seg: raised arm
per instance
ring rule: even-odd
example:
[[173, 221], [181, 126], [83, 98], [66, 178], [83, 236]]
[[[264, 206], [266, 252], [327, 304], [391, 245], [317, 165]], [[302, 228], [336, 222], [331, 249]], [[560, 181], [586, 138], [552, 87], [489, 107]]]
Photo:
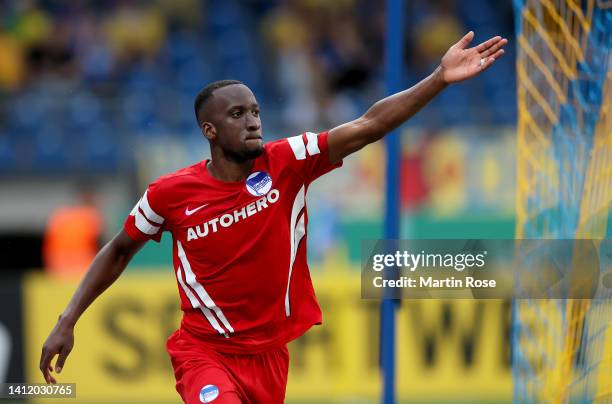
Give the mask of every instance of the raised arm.
[[50, 374], [53, 370], [51, 362], [55, 355], [59, 354], [54, 371], [59, 373], [74, 344], [74, 327], [78, 319], [91, 303], [118, 278], [136, 252], [144, 245], [147, 241], [134, 241], [123, 229], [98, 252], [86, 274], [65, 310], [59, 317], [58, 321], [43, 345], [40, 362], [40, 369], [47, 383], [56, 383], [55, 378]]
[[504, 38], [496, 36], [472, 48], [467, 47], [475, 35], [471, 30], [458, 42], [451, 47], [443, 57], [440, 64], [432, 74], [407, 90], [394, 94], [377, 102], [362, 116], [350, 122], [340, 125], [329, 132], [328, 142], [330, 161], [334, 163], [369, 144], [378, 140], [410, 118], [415, 114], [449, 84], [465, 80], [474, 76], [490, 67], [504, 53], [503, 46], [508, 42]]

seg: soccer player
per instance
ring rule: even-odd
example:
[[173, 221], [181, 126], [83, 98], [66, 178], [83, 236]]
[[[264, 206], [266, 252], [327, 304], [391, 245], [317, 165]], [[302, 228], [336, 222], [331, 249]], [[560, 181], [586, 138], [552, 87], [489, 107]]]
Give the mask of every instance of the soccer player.
[[173, 239], [173, 263], [184, 316], [179, 329], [170, 336], [166, 345], [175, 373], [177, 391], [186, 403], [280, 403], [284, 401], [289, 359], [286, 344], [323, 320], [316, 300], [306, 261], [307, 216], [305, 198], [308, 187], [315, 179], [341, 165], [344, 157], [379, 139], [411, 117], [449, 84], [475, 76], [490, 67], [502, 54], [506, 39], [494, 37], [475, 47], [466, 48], [475, 35], [470, 31], [444, 55], [438, 68], [429, 76], [411, 88], [378, 101], [361, 117], [322, 133], [307, 133], [263, 144], [259, 107], [253, 93], [243, 83], [228, 80], [215, 82], [200, 91], [195, 101], [195, 112], [198, 124], [211, 149], [211, 158], [164, 176], [151, 183], [126, 220], [124, 227], [96, 256], [83, 280], [43, 346], [39, 367], [47, 383], [56, 383], [51, 360], [59, 354], [54, 370], [59, 373], [73, 347], [75, 323], [88, 306], [118, 278], [136, 252], [149, 240], [159, 241], [163, 231], [170, 231]]

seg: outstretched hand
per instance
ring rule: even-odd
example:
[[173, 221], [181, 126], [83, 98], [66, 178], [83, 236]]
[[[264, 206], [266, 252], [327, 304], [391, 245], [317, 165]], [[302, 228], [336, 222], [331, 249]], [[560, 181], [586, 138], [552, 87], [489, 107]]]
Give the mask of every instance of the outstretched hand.
[[470, 31], [460, 40], [449, 49], [443, 57], [441, 63], [441, 74], [444, 82], [449, 83], [459, 82], [475, 76], [488, 68], [499, 58], [504, 54], [503, 48], [508, 42], [508, 40], [499, 36], [494, 37], [472, 48], [466, 48], [474, 37], [474, 32]]

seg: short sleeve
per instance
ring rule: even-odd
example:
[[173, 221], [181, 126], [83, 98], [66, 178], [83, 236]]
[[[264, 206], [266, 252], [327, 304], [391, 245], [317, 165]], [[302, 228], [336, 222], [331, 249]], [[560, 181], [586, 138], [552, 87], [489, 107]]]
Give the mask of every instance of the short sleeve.
[[306, 183], [310, 183], [319, 177], [342, 165], [342, 161], [332, 164], [329, 159], [328, 142], [328, 132], [317, 133], [307, 132], [300, 135], [285, 139], [289, 147], [288, 157], [298, 173], [303, 177]]
[[159, 187], [157, 183], [152, 183], [147, 189], [142, 197], [134, 207], [126, 219], [124, 225], [124, 229], [129, 236], [135, 240], [141, 241], [152, 240], [159, 242], [164, 228], [165, 219], [162, 215], [161, 205], [161, 197]]

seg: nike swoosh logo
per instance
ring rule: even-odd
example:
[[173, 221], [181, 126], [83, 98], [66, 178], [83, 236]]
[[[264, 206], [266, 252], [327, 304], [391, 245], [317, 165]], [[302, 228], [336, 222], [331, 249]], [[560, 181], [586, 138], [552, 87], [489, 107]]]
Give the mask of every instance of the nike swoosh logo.
[[188, 206], [185, 210], [185, 215], [189, 216], [193, 214], [203, 208], [209, 205], [210, 204], [205, 204], [191, 210], [189, 210]]

